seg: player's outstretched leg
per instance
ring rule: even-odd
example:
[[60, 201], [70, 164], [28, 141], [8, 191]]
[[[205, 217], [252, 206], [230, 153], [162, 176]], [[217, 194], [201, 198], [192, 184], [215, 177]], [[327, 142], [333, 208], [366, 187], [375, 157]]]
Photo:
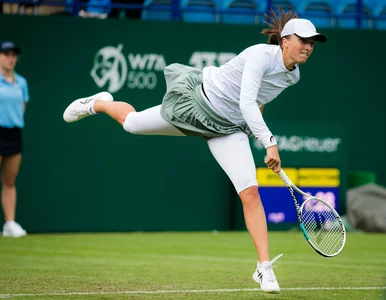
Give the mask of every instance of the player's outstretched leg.
[[77, 121], [85, 117], [96, 113], [93, 106], [96, 100], [101, 100], [107, 102], [112, 102], [113, 98], [111, 94], [107, 92], [101, 92], [94, 95], [87, 97], [78, 99], [74, 101], [68, 106], [64, 112], [63, 117], [64, 120], [69, 123]]
[[113, 102], [113, 98], [111, 94], [107, 92], [101, 92], [94, 95], [85, 98], [81, 98], [74, 101], [67, 107], [63, 115], [64, 120], [69, 123], [77, 121], [87, 116], [99, 113], [103, 113], [108, 115], [122, 125], [123, 125], [129, 113], [136, 111], [133, 106], [125, 102]]

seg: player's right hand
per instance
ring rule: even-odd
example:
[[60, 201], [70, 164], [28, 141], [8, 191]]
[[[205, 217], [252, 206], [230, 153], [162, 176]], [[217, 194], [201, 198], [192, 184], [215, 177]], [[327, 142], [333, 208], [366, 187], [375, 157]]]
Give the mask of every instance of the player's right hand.
[[280, 157], [279, 155], [277, 145], [266, 148], [267, 154], [264, 160], [268, 168], [270, 168], [272, 171], [276, 173], [280, 171], [281, 169], [281, 164]]

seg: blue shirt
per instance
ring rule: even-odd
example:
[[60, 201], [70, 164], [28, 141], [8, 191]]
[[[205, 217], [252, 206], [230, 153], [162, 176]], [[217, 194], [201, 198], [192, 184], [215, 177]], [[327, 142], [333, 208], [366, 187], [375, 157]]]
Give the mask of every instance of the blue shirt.
[[29, 98], [28, 87], [26, 79], [18, 74], [14, 73], [15, 79], [15, 83], [10, 83], [5, 80], [4, 76], [0, 73], [0, 126], [10, 128], [16, 127], [23, 128], [24, 126], [24, 103], [28, 102]]

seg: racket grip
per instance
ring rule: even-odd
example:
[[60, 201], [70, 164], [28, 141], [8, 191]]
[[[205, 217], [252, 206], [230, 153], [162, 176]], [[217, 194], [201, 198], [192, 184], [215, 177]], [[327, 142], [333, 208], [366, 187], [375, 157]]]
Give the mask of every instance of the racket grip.
[[[282, 180], [284, 182], [287, 187], [293, 186], [293, 183], [292, 182], [283, 170], [282, 169], [277, 173]], [[268, 157], [266, 156], [268, 155], [264, 156], [264, 161], [265, 163]]]
[[292, 182], [283, 170], [282, 169], [276, 174], [278, 174], [287, 187], [293, 186], [293, 183]]

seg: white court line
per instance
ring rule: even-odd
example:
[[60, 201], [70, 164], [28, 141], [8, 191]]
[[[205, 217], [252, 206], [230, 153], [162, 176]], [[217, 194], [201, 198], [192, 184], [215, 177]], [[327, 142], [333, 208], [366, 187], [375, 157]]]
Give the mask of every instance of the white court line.
[[[128, 291], [106, 292], [74, 292], [52, 293], [30, 294], [0, 294], [0, 298], [25, 297], [48, 296], [63, 296], [86, 295], [112, 295], [145, 294], [160, 294], [183, 293], [220, 293], [239, 292], [258, 291], [262, 291], [258, 288], [241, 288], [239, 289], [214, 289], [192, 290], [166, 290], [144, 291]], [[381, 287], [317, 287], [303, 288], [299, 287], [295, 288], [281, 288], [281, 291], [307, 291], [340, 290], [379, 290], [386, 289], [386, 285]]]

